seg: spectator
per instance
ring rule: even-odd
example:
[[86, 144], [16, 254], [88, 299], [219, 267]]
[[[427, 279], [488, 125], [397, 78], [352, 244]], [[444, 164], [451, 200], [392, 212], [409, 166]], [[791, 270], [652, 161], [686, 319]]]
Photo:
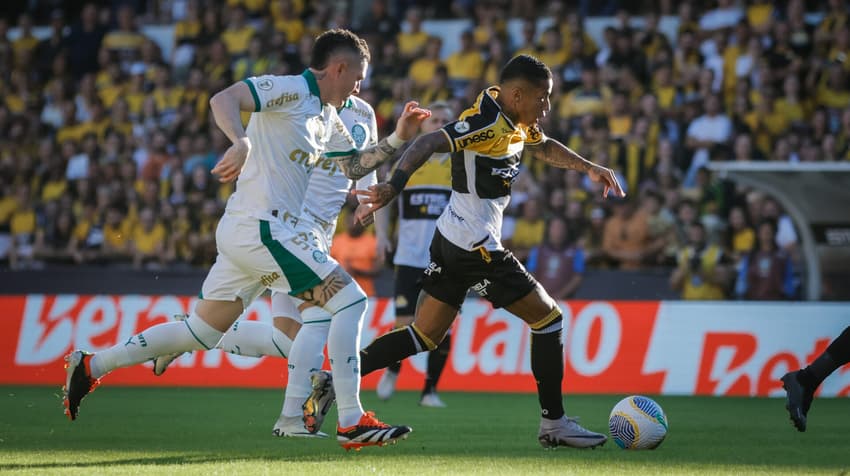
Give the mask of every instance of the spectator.
[[139, 221], [132, 233], [132, 240], [129, 241], [129, 247], [133, 260], [133, 265], [137, 270], [147, 265], [157, 270], [166, 263], [166, 248], [167, 238], [165, 226], [155, 218], [154, 210], [150, 208], [144, 208], [139, 213]]
[[97, 13], [97, 6], [93, 3], [86, 3], [82, 9], [79, 23], [73, 26], [67, 40], [69, 58], [69, 63], [76, 79], [87, 73], [93, 73], [98, 69], [97, 56], [92, 53], [99, 50], [105, 34], [105, 29], [98, 24]]
[[113, 204], [108, 206], [105, 213], [105, 218], [102, 229], [103, 235], [103, 242], [100, 255], [101, 257], [110, 261], [127, 261], [130, 257], [130, 241], [132, 237], [133, 226], [131, 221], [126, 215], [126, 210]]
[[118, 54], [119, 59], [124, 65], [128, 66], [137, 59], [140, 50], [145, 39], [143, 35], [138, 32], [135, 22], [135, 15], [133, 9], [130, 5], [123, 5], [118, 8], [117, 15], [117, 28], [107, 33], [103, 39], [103, 47]]
[[71, 263], [71, 257], [69, 248], [75, 225], [73, 212], [67, 208], [62, 208], [51, 220], [45, 220], [44, 226], [40, 226], [36, 232], [34, 248], [34, 256], [38, 259], [46, 261], [50, 263]]
[[761, 223], [758, 228], [758, 240], [749, 253], [744, 255], [740, 261], [735, 291], [739, 298], [750, 300], [781, 300], [790, 299], [795, 296], [795, 282], [792, 261], [787, 253], [778, 247], [775, 240], [776, 232], [776, 226], [772, 221], [766, 220]]
[[476, 48], [473, 37], [472, 31], [466, 30], [461, 34], [460, 41], [460, 50], [447, 57], [446, 64], [450, 85], [457, 95], [462, 95], [463, 90], [472, 82], [482, 77], [484, 66], [484, 58], [480, 51]]
[[540, 245], [544, 241], [546, 230], [546, 222], [543, 218], [542, 213], [542, 207], [539, 199], [532, 197], [527, 200], [521, 205], [522, 213], [520, 217], [516, 220], [514, 232], [510, 240], [507, 240], [507, 246], [521, 262], [525, 262], [532, 248]]
[[709, 162], [710, 154], [710, 149], [727, 144], [731, 137], [732, 130], [729, 118], [721, 112], [719, 99], [716, 94], [711, 94], [704, 100], [704, 114], [693, 121], [688, 127], [686, 137], [686, 146], [694, 153], [684, 183], [687, 187], [694, 184], [697, 170]]
[[233, 57], [239, 57], [246, 53], [251, 39], [257, 31], [245, 21], [246, 14], [244, 6], [239, 5], [230, 8], [227, 26], [221, 33], [220, 38], [226, 48], [227, 53]]
[[643, 260], [650, 250], [649, 233], [647, 217], [643, 211], [637, 211], [633, 201], [626, 199], [614, 199], [613, 204], [613, 214], [605, 223], [602, 241], [602, 249], [608, 257], [614, 261], [620, 269], [627, 270], [639, 269]]
[[671, 287], [675, 290], [680, 292], [683, 300], [720, 300], [726, 298], [726, 291], [730, 278], [729, 260], [720, 247], [713, 244], [708, 244], [704, 226], [697, 221], [688, 226], [688, 244], [678, 253], [677, 266], [671, 277]]
[[407, 23], [407, 30], [399, 33], [397, 39], [400, 55], [404, 58], [409, 61], [421, 56], [424, 52], [429, 36], [422, 28], [423, 13], [421, 8], [415, 6], [408, 9], [405, 16]]
[[442, 63], [440, 59], [440, 53], [442, 46], [442, 40], [438, 37], [429, 37], [425, 46], [425, 52], [424, 56], [413, 61], [409, 67], [408, 75], [417, 87], [423, 88], [427, 85], [437, 69]]
[[745, 208], [741, 206], [735, 206], [730, 209], [728, 221], [729, 227], [727, 235], [728, 239], [727, 247], [731, 252], [733, 258], [737, 261], [746, 253], [750, 252], [754, 247], [756, 243], [756, 239], [755, 232], [751, 224], [749, 217]]
[[30, 197], [30, 190], [28, 186], [20, 185], [16, 192], [16, 207], [9, 220], [11, 243], [9, 250], [9, 264], [12, 269], [21, 269], [34, 267], [34, 245], [37, 228], [37, 218], [36, 211]]
[[585, 260], [583, 250], [570, 240], [570, 233], [568, 229], [566, 220], [560, 217], [554, 217], [547, 223], [546, 238], [543, 243], [532, 248], [527, 259], [527, 268], [544, 287], [552, 290], [552, 297], [556, 299], [567, 299], [573, 296], [580, 285], [585, 268]]

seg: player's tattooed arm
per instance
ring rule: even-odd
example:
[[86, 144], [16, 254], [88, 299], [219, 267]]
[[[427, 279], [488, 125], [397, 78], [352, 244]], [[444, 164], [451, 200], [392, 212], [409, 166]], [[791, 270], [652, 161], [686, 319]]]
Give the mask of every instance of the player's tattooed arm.
[[[417, 170], [435, 153], [444, 153], [452, 151], [447, 135], [441, 129], [418, 137], [404, 152], [391, 179], [387, 182], [370, 186], [368, 190], [354, 190], [360, 199], [361, 204], [367, 204], [371, 206], [371, 213], [387, 205], [401, 192], [410, 176]], [[364, 217], [357, 213], [356, 219], [360, 220]]]
[[329, 300], [348, 284], [352, 282], [352, 278], [339, 267], [323, 281], [316, 286], [301, 293], [295, 296], [315, 306], [325, 306]]
[[418, 103], [410, 100], [405, 106], [396, 124], [396, 129], [390, 136], [383, 139], [373, 146], [361, 151], [352, 150], [344, 154], [332, 153], [344, 174], [352, 180], [358, 180], [379, 167], [392, 158], [396, 151], [409, 140], [415, 136], [422, 122], [431, 114], [429, 110], [418, 107]]
[[548, 137], [539, 144], [526, 146], [533, 155], [538, 159], [558, 168], [573, 169], [583, 172], [587, 172], [594, 164], [580, 156], [580, 155], [558, 141]]
[[612, 169], [591, 162], [558, 141], [547, 137], [539, 144], [528, 146], [530, 152], [537, 158], [551, 165], [559, 168], [574, 169], [588, 174], [593, 181], [604, 183], [603, 192], [603, 198], [607, 196], [610, 189], [616, 196], [625, 197], [625, 193], [619, 183], [616, 175]]

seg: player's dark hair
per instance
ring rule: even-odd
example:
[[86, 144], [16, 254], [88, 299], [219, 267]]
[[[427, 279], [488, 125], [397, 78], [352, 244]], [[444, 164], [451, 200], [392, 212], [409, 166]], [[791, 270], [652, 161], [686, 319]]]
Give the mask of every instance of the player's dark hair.
[[370, 61], [370, 52], [367, 42], [349, 30], [341, 29], [334, 29], [325, 32], [317, 37], [312, 49], [310, 67], [319, 70], [326, 68], [332, 55], [344, 52], [355, 54], [366, 61]]
[[521, 54], [511, 59], [503, 68], [500, 75], [500, 84], [515, 79], [523, 79], [533, 83], [541, 83], [546, 82], [552, 78], [552, 73], [548, 66], [535, 57], [529, 55]]

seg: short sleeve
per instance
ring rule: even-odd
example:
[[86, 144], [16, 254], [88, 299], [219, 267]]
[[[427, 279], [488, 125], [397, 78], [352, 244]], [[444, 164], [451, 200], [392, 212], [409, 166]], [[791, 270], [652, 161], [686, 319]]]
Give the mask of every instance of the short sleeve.
[[502, 134], [496, 127], [499, 119], [500, 109], [488, 92], [484, 90], [476, 100], [475, 105], [463, 112], [458, 120], [445, 125], [441, 130], [445, 133], [451, 145], [451, 151], [456, 152], [460, 150], [486, 151], [492, 147], [499, 139]]
[[306, 94], [304, 90], [303, 80], [297, 76], [286, 76], [265, 75], [254, 77], [250, 77], [243, 80], [248, 86], [254, 101], [254, 112], [262, 112], [283, 111], [291, 108], [300, 101], [305, 99]]

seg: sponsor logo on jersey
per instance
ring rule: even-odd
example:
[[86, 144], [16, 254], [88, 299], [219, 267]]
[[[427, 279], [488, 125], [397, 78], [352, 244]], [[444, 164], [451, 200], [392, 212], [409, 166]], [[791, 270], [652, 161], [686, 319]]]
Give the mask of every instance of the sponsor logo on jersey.
[[366, 109], [352, 106], [348, 109], [358, 115], [359, 115], [368, 120], [371, 120], [372, 116], [372, 114]]
[[366, 141], [367, 135], [365, 128], [359, 122], [352, 127], [351, 131], [351, 135], [354, 140], [355, 144], [357, 148], [361, 148]]
[[460, 148], [464, 148], [471, 144], [474, 144], [492, 139], [495, 137], [495, 131], [492, 129], [487, 129], [487, 130], [467, 136], [462, 139], [458, 142]]
[[318, 160], [318, 156], [314, 154], [309, 153], [300, 149], [295, 149], [290, 153], [289, 157], [291, 161], [299, 165], [301, 165], [310, 170], [315, 166]]
[[468, 131], [469, 131], [470, 127], [469, 123], [465, 121], [461, 120], [461, 121], [456, 122], [454, 126], [454, 130], [459, 133], [464, 133]]
[[412, 207], [420, 207], [420, 213], [429, 215], [436, 216], [441, 214], [445, 208], [448, 202], [448, 196], [444, 193], [422, 192], [412, 192], [409, 196], [409, 202]]
[[312, 254], [313, 259], [318, 263], [322, 264], [327, 262], [327, 255], [321, 251], [317, 250], [314, 250]]
[[275, 272], [272, 273], [267, 275], [262, 276], [260, 280], [260, 281], [262, 285], [267, 287], [280, 278], [280, 277], [279, 273]]
[[[286, 103], [296, 101], [299, 99], [299, 94], [286, 92], [274, 99], [269, 100], [266, 104], [266, 107], [269, 108], [273, 107], [280, 106]], [[261, 90], [263, 88], [260, 86]]]
[[487, 288], [491, 283], [489, 280], [485, 279], [483, 281], [476, 283], [472, 286], [472, 290], [481, 296], [484, 297], [488, 295], [488, 291]]
[[512, 183], [519, 173], [519, 169], [517, 165], [514, 165], [503, 168], [493, 167], [491, 170], [491, 176], [497, 176], [503, 179], [510, 180]]
[[273, 87], [273, 82], [270, 78], [266, 78], [257, 82], [257, 87], [262, 90], [267, 91], [272, 89]]

